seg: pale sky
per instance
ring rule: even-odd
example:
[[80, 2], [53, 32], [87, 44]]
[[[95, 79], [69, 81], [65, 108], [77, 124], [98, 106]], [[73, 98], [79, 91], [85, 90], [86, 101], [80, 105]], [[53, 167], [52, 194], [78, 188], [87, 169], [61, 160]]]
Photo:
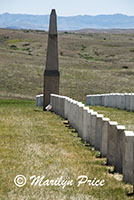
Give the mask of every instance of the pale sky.
[[130, 16], [134, 16], [134, 0], [65, 0], [16, 0], [0, 0], [0, 14], [7, 12], [11, 13], [28, 14], [36, 14], [43, 15], [50, 14], [51, 9], [55, 8], [58, 16], [65, 16], [84, 15], [90, 15], [107, 14], [111, 14], [120, 13], [125, 14]]

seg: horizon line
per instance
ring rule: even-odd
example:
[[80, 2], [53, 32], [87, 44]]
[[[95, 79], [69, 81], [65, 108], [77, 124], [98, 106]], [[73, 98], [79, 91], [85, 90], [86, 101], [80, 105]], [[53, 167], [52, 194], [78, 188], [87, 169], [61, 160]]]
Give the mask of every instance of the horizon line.
[[[110, 14], [98, 14], [94, 15], [84, 14], [70, 15], [67, 16], [57, 15], [59, 17], [68, 17], [83, 16], [93, 16], [96, 17], [94, 16], [106, 15], [104, 16], [111, 15], [122, 15], [130, 17], [134, 17], [134, 15], [130, 15], [121, 13], [114, 13]], [[42, 16], [48, 16], [51, 14], [36, 14], [22, 13], [17, 13], [3, 12], [5, 13], [0, 13], [0, 15], [8, 14], [15, 15], [27, 15]]]

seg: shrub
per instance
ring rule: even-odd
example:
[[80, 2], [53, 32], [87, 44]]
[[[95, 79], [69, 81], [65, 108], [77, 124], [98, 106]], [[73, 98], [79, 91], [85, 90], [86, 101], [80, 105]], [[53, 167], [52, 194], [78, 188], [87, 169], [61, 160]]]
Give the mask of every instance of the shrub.
[[12, 45], [11, 44], [10, 49], [14, 50], [18, 50], [18, 47], [16, 45]]
[[122, 66], [123, 69], [128, 69], [128, 66]]

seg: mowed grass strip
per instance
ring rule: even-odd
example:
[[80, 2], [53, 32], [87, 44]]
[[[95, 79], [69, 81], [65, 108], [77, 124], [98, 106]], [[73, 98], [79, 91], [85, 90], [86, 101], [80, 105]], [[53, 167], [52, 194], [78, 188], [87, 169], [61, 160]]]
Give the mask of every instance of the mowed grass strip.
[[[8, 199], [13, 200], [24, 199], [29, 200], [40, 199], [56, 199], [60, 200], [67, 199], [82, 199], [80, 200], [89, 199], [132, 199], [132, 197], [127, 197], [126, 192], [132, 190], [132, 186], [124, 183], [120, 180], [117, 180], [115, 175], [108, 174], [109, 167], [108, 167], [103, 164], [107, 161], [104, 159], [96, 158], [97, 152], [93, 150], [90, 146], [83, 144], [80, 138], [77, 137], [77, 133], [67, 125], [63, 119], [51, 112], [43, 112], [42, 109], [36, 108], [34, 101], [12, 100], [0, 100], [0, 175], [0, 199], [4, 200]], [[63, 180], [73, 180], [73, 186], [66, 186], [63, 190], [61, 186], [31, 186], [30, 177], [34, 175], [39, 176], [45, 176], [45, 179], [55, 180], [63, 176]], [[77, 179], [79, 175], [84, 175], [93, 180], [94, 178], [102, 180], [103, 178], [105, 181], [105, 185], [101, 187], [88, 186], [88, 184], [84, 184], [79, 187], [77, 187], [78, 180]], [[22, 174], [27, 178], [27, 182], [25, 186], [21, 188], [17, 187], [14, 183], [14, 179], [17, 174]]]
[[89, 107], [100, 114], [103, 114], [104, 116], [105, 117], [110, 118], [110, 121], [117, 121], [119, 125], [124, 125], [126, 128], [126, 130], [133, 131], [134, 131], [134, 112], [126, 111], [127, 110], [122, 110], [115, 108], [106, 107], [102, 106], [91, 106]]

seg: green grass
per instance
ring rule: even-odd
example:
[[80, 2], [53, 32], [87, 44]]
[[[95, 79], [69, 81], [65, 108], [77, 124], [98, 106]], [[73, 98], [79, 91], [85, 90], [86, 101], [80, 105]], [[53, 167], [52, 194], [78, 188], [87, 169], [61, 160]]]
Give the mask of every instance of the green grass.
[[24, 40], [18, 39], [11, 39], [13, 40], [8, 40], [8, 43], [11, 44], [22, 42]]
[[99, 114], [103, 114], [104, 116], [105, 117], [110, 118], [110, 121], [117, 121], [119, 125], [125, 125], [126, 129], [126, 130], [133, 131], [134, 131], [134, 112], [131, 112], [127, 111], [114, 108], [105, 107], [101, 106], [90, 106], [90, 108], [94, 110], [95, 112], [96, 110]]
[[[119, 175], [113, 175], [108, 173], [109, 167], [104, 165], [106, 161], [106, 159], [96, 158], [97, 152], [93, 150], [90, 146], [86, 145], [77, 137], [77, 133], [67, 125], [63, 119], [51, 112], [44, 112], [40, 109], [35, 107], [34, 101], [15, 100], [0, 100], [0, 144], [0, 200], [6, 200], [25, 199], [29, 200], [40, 199], [54, 199], [58, 196], [58, 199], [78, 199], [82, 200], [91, 199], [111, 200], [116, 199], [133, 199], [125, 194], [128, 191], [132, 191], [132, 187], [129, 185], [122, 182]], [[62, 176], [66, 180], [74, 180], [74, 184], [71, 186], [66, 186], [64, 190], [60, 187], [52, 186], [45, 186], [41, 187], [37, 186], [31, 186], [29, 178], [33, 175], [40, 176], [44, 176], [48, 179], [55, 179]], [[102, 187], [97, 187], [89, 186], [86, 184], [77, 187], [77, 177], [81, 175], [86, 175], [90, 179], [104, 179], [106, 184]], [[23, 188], [19, 188], [13, 183], [14, 177], [19, 174], [26, 175], [27, 183]]]

